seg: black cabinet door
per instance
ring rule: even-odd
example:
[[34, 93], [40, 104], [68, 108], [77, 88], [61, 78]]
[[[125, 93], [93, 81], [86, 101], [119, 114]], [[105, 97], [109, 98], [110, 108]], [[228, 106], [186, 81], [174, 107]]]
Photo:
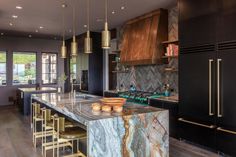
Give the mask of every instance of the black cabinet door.
[[216, 31], [217, 17], [219, 5], [218, 0], [180, 0], [179, 3], [179, 35], [180, 46], [185, 46], [203, 44], [212, 43], [216, 41]]
[[[219, 88], [217, 88], [219, 92], [219, 99], [217, 93], [217, 99], [220, 102], [217, 101], [218, 114], [216, 115], [218, 116], [217, 121], [217, 126], [221, 128], [217, 128], [217, 142], [218, 150], [219, 150], [227, 154], [234, 156], [236, 156], [236, 94], [235, 90], [236, 84], [236, 66], [235, 62], [236, 56], [236, 41], [234, 44], [235, 46], [227, 46], [227, 50], [223, 50], [219, 51], [218, 56], [219, 71], [219, 84]], [[220, 46], [222, 47], [222, 43]]]
[[[182, 138], [198, 144], [206, 146], [211, 148], [215, 148], [215, 127], [214, 129], [215, 121], [215, 116], [212, 114], [215, 114], [214, 101], [214, 95], [215, 71], [215, 61], [216, 53], [214, 52], [191, 53], [185, 54], [180, 54], [179, 67], [179, 117], [179, 131], [178, 131], [180, 138]], [[209, 93], [209, 89], [211, 89], [211, 94]], [[211, 79], [210, 79], [209, 75], [211, 73]], [[210, 114], [210, 109], [212, 110]], [[211, 101], [210, 103], [209, 98]]]
[[235, 32], [236, 24], [236, 1], [234, 0], [221, 0], [219, 19], [218, 24], [217, 33], [217, 37], [218, 41], [225, 41], [236, 40], [236, 30]]
[[[215, 123], [215, 119], [213, 115], [215, 113], [214, 100], [215, 68], [215, 60], [216, 52], [201, 52], [203, 53], [180, 54], [179, 65], [179, 92], [180, 104], [179, 109], [181, 117], [182, 116], [191, 118], [208, 123], [213, 124]], [[210, 108], [212, 113], [211, 117], [209, 114]], [[211, 94], [209, 94], [209, 89], [211, 89]], [[211, 74], [211, 80], [209, 75], [209, 74]], [[211, 99], [211, 102], [208, 100]]]

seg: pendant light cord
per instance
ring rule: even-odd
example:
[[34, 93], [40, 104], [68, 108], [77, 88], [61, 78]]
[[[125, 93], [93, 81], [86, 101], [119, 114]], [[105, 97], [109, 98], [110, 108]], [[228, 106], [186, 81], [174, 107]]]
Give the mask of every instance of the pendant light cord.
[[65, 39], [65, 8], [63, 8], [63, 15], [62, 19], [63, 27], [63, 32], [62, 30], [63, 34], [62, 32], [63, 39], [63, 43]]
[[76, 0], [73, 0], [73, 34], [75, 37], [75, 3], [76, 5], [75, 1]]
[[107, 11], [108, 13], [108, 0], [105, 0], [105, 22], [108, 22]]
[[89, 11], [90, 4], [90, 0], [87, 0], [87, 31], [91, 30], [90, 29], [90, 19], [89, 21], [90, 15], [90, 9]]

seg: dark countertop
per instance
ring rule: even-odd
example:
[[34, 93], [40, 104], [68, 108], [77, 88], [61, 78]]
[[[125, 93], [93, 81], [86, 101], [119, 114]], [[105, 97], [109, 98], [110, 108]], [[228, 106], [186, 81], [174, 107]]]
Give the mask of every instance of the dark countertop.
[[[74, 120], [79, 122], [87, 126], [90, 121], [92, 121], [111, 118], [118, 117], [122, 117], [132, 115], [138, 115], [148, 113], [164, 111], [163, 109], [156, 108], [148, 106], [144, 106], [133, 103], [127, 103], [125, 104], [123, 112], [119, 113], [111, 112], [112, 113], [100, 112], [93, 112], [91, 108], [92, 103], [97, 102], [101, 99], [101, 97], [85, 94], [77, 94], [76, 99], [74, 95], [69, 93], [65, 94], [51, 93], [45, 93], [43, 94], [36, 94], [32, 95], [32, 99], [44, 104], [49, 107], [57, 111], [62, 114], [66, 115]], [[83, 99], [83, 96], [89, 96], [92, 98], [87, 99]]]
[[21, 91], [24, 92], [34, 92], [34, 93], [46, 91], [57, 91], [57, 89], [56, 88], [48, 87], [41, 87], [40, 89], [36, 89], [35, 87], [33, 88], [17, 88]]

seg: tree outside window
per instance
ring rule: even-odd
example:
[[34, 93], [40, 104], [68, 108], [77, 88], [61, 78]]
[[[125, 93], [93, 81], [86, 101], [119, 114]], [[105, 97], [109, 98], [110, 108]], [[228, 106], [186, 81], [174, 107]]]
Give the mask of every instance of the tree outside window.
[[6, 84], [6, 52], [0, 51], [0, 86], [5, 86]]
[[36, 82], [36, 53], [17, 52], [16, 52], [13, 52], [13, 85], [26, 84], [35, 84]]

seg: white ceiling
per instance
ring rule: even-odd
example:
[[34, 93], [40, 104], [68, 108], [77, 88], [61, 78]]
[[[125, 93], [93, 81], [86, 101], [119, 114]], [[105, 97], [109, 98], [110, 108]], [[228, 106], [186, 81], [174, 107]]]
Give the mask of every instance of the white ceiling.
[[[31, 33], [33, 37], [40, 36], [45, 36], [50, 38], [59, 37], [62, 31], [62, 10], [63, 10], [61, 6], [64, 0], [0, 0], [0, 33], [4, 33], [4, 35], [20, 35], [27, 36]], [[159, 8], [169, 8], [177, 4], [177, 0], [108, 0], [108, 19], [110, 28], [114, 28], [121, 25], [126, 21], [130, 19]], [[91, 31], [98, 31], [102, 30], [103, 26], [103, 21], [98, 22], [97, 19], [104, 19], [104, 4], [105, 0], [90, 0], [91, 20]], [[75, 0], [76, 5], [76, 34], [80, 34], [86, 31], [86, 29], [84, 26], [86, 23], [86, 0]], [[69, 6], [67, 6], [65, 15], [66, 19], [66, 32], [67, 38], [73, 34], [68, 30], [72, 30], [72, 8], [73, 0], [65, 0], [65, 3]], [[16, 6], [21, 6], [24, 8], [21, 10], [16, 9]], [[16, 15], [19, 17], [17, 19], [13, 19], [11, 15]], [[125, 6], [125, 10], [121, 10], [121, 6]], [[40, 25], [44, 27], [43, 29], [39, 29]], [[114, 9], [115, 14], [111, 14]], [[9, 23], [14, 24], [10, 27]], [[40, 32], [36, 33], [36, 29]]]

